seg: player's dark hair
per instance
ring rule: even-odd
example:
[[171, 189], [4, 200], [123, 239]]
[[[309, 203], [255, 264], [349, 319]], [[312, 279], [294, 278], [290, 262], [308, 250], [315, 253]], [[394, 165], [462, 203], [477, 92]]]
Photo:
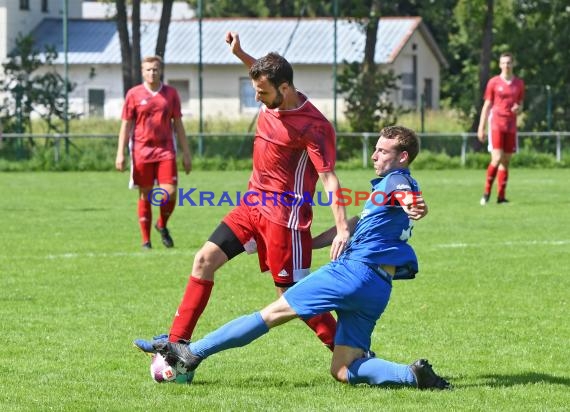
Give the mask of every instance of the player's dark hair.
[[380, 133], [380, 136], [386, 139], [393, 139], [397, 140], [396, 149], [401, 152], [406, 151], [408, 154], [408, 164], [411, 164], [419, 152], [420, 146], [419, 139], [414, 131], [402, 126], [389, 126], [382, 129]]
[[501, 52], [500, 58], [507, 57], [508, 57], [513, 61], [514, 61], [514, 57], [512, 53], [508, 52], [503, 52], [502, 54]]
[[250, 68], [249, 73], [250, 78], [256, 80], [265, 75], [267, 79], [276, 89], [283, 83], [293, 86], [293, 69], [289, 62], [282, 56], [275, 52], [271, 52], [265, 56], [258, 59], [255, 62]]

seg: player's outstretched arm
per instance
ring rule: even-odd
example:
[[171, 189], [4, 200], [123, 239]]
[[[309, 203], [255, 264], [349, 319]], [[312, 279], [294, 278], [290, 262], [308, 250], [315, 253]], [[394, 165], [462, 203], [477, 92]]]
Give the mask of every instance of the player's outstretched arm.
[[254, 57], [248, 54], [242, 49], [238, 33], [230, 31], [226, 33], [225, 39], [226, 43], [228, 43], [230, 47], [231, 52], [237, 57], [245, 64], [248, 69], [253, 65], [256, 60]]
[[410, 192], [406, 191], [405, 193], [400, 193], [394, 197], [402, 207], [405, 212], [407, 213], [409, 218], [413, 220], [418, 220], [426, 216], [428, 212], [428, 208], [426, 203], [421, 194], [417, 192]]

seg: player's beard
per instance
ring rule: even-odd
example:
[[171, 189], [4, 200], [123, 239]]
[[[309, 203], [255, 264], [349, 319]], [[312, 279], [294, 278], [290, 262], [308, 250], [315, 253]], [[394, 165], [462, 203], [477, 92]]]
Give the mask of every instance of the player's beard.
[[265, 105], [270, 109], [275, 109], [279, 107], [280, 107], [283, 102], [284, 98], [282, 93], [277, 89], [277, 91], [276, 89], [277, 94], [275, 98], [271, 103]]

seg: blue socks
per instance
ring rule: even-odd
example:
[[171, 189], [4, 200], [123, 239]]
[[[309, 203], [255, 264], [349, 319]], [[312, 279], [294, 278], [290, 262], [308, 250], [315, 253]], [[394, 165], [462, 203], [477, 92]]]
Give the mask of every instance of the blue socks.
[[206, 358], [211, 355], [227, 349], [244, 346], [268, 332], [269, 329], [263, 320], [259, 312], [258, 312], [235, 319], [227, 323], [198, 341], [190, 343], [190, 349], [192, 353], [203, 358]]
[[354, 361], [348, 368], [348, 380], [350, 384], [355, 385], [361, 383], [366, 383], [370, 385], [395, 384], [399, 384], [416, 385], [415, 378], [409, 366], [395, 363], [377, 358], [361, 358]]

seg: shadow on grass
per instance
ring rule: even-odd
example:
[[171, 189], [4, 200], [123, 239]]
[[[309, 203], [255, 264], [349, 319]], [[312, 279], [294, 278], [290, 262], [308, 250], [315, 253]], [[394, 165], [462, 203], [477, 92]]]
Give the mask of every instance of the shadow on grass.
[[503, 387], [510, 387], [520, 385], [543, 383], [555, 385], [559, 385], [570, 386], [570, 378], [550, 375], [551, 374], [530, 372], [528, 373], [524, 373], [508, 375], [495, 374], [483, 375], [479, 376], [486, 381], [479, 384], [460, 385], [463, 387], [468, 386], [480, 386]]

